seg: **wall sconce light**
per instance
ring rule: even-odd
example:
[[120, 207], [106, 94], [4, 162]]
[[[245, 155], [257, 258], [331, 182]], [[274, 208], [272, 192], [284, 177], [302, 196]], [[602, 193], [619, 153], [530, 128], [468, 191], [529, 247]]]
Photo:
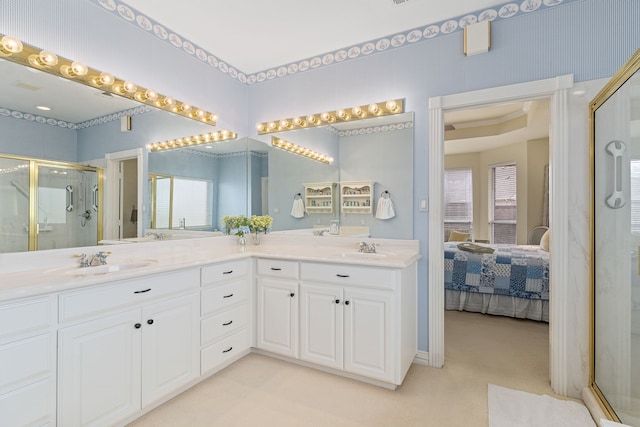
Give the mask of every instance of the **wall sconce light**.
[[26, 44], [11, 36], [0, 34], [0, 56], [12, 62], [38, 69], [59, 77], [72, 80], [90, 86], [99, 88], [106, 92], [111, 93], [143, 103], [196, 120], [216, 126], [217, 115], [201, 109], [193, 107], [186, 103], [178, 102], [167, 96], [159, 94], [154, 90], [141, 87], [133, 82], [116, 78], [110, 73], [91, 68], [80, 62], [57, 56], [55, 53]]
[[258, 123], [256, 128], [259, 135], [307, 127], [311, 127], [340, 122], [346, 122], [371, 117], [378, 117], [404, 113], [404, 99], [395, 99], [371, 104], [333, 111], [329, 111], [321, 113], [310, 114], [303, 118], [299, 117], [289, 118], [266, 122]]
[[237, 134], [227, 130], [221, 130], [203, 134], [190, 136], [159, 142], [147, 144], [147, 148], [151, 151], [160, 151], [174, 149], [211, 143], [214, 142], [220, 142], [237, 138]]
[[333, 158], [321, 153], [314, 151], [310, 149], [276, 137], [272, 137], [272, 146], [296, 154], [327, 164], [333, 162]]

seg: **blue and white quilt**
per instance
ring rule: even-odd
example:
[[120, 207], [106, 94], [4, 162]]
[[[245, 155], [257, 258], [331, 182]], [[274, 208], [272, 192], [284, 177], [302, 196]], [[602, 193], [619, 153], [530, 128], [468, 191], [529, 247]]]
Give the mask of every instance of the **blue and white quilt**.
[[445, 242], [444, 267], [445, 289], [461, 291], [506, 295], [529, 299], [549, 300], [549, 253], [536, 246], [498, 245], [483, 245], [496, 249], [493, 254], [474, 253], [460, 250], [457, 246], [458, 242]]

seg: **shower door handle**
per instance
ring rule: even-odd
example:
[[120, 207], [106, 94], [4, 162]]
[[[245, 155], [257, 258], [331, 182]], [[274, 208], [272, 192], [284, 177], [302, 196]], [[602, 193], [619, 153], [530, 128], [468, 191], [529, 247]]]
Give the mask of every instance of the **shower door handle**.
[[66, 211], [68, 212], [72, 212], [73, 210], [73, 202], [74, 204], [73, 197], [73, 188], [70, 184], [65, 187], [67, 194], [67, 202]]
[[95, 185], [94, 184], [92, 194], [93, 192], [93, 200], [92, 207], [95, 213], [96, 212], [98, 211], [98, 185]]
[[626, 149], [624, 142], [618, 140], [614, 140], [607, 144], [605, 151], [613, 156], [613, 192], [605, 200], [606, 204], [613, 209], [618, 209], [623, 207], [626, 203], [625, 197], [622, 190], [623, 180], [622, 176], [623, 170], [623, 154]]

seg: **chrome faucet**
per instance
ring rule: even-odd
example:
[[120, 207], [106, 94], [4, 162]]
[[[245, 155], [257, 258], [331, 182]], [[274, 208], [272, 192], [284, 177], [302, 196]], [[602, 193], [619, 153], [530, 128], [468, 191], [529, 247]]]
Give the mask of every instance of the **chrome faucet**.
[[146, 235], [148, 236], [152, 236], [157, 240], [164, 240], [166, 236], [164, 235], [166, 234], [161, 233], [147, 232]]
[[85, 268], [89, 267], [102, 265], [106, 265], [107, 263], [106, 259], [111, 252], [106, 252], [100, 251], [89, 258], [86, 254], [82, 253], [83, 254], [76, 255], [76, 257], [80, 258], [79, 263], [80, 268]]
[[327, 229], [321, 229], [323, 230], [318, 230], [313, 233], [316, 236], [324, 236], [325, 233], [330, 231]]
[[365, 242], [360, 242], [359, 245], [359, 252], [364, 253], [376, 253], [376, 244], [374, 243], [368, 244]]

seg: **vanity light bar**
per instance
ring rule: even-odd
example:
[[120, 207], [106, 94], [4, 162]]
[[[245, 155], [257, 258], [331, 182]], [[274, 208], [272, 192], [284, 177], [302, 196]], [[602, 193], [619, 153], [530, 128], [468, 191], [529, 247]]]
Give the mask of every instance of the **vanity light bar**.
[[153, 90], [136, 85], [132, 82], [116, 78], [110, 73], [91, 68], [80, 62], [67, 59], [59, 56], [52, 52], [40, 49], [22, 42], [16, 38], [0, 33], [0, 57], [16, 63], [40, 70], [56, 76], [71, 80], [111, 93], [189, 118], [216, 126], [217, 115], [192, 106], [186, 103], [175, 100], [165, 95], [160, 94]]
[[272, 137], [272, 146], [282, 149], [286, 151], [306, 157], [320, 162], [328, 164], [333, 162], [333, 158], [321, 153], [314, 151], [310, 149], [276, 137]]
[[185, 147], [190, 147], [205, 144], [221, 142], [226, 140], [237, 139], [237, 134], [233, 132], [225, 130], [213, 132], [170, 140], [166, 141], [148, 144], [146, 147], [152, 151], [158, 151], [182, 148]]
[[346, 122], [367, 118], [387, 116], [404, 113], [404, 99], [395, 99], [366, 105], [314, 114], [310, 114], [305, 117], [296, 117], [260, 123], [256, 125], [257, 131], [259, 135], [296, 129], [319, 126], [327, 124]]

